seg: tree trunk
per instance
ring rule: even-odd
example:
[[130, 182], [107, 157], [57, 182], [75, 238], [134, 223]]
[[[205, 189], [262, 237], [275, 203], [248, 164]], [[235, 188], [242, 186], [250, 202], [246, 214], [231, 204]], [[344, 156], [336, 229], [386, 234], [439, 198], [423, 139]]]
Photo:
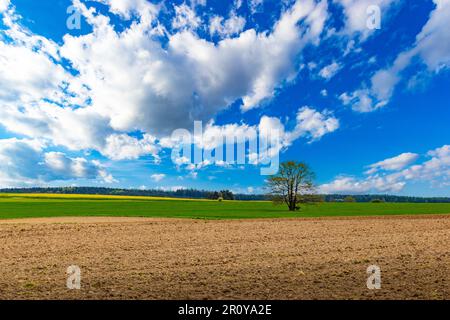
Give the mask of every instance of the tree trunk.
[[289, 211], [296, 211], [296, 203], [292, 201], [289, 203]]

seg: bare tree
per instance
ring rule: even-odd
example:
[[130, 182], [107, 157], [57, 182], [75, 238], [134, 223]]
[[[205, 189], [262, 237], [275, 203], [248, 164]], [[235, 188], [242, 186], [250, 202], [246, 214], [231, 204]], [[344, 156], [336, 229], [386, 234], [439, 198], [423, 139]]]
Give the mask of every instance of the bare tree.
[[276, 203], [285, 203], [288, 207], [290, 211], [300, 210], [299, 203], [314, 202], [318, 199], [314, 194], [315, 187], [313, 182], [315, 177], [314, 173], [311, 170], [304, 162], [288, 161], [280, 164], [279, 172], [275, 175], [270, 177], [267, 182], [272, 200]]

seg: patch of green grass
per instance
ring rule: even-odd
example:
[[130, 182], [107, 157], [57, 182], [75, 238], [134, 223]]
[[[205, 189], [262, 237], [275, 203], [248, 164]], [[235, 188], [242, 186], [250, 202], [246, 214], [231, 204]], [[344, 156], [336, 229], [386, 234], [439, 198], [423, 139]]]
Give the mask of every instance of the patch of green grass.
[[450, 214], [450, 203], [325, 203], [302, 206], [301, 210], [294, 213], [287, 210], [286, 206], [274, 205], [270, 202], [236, 201], [208, 201], [159, 199], [155, 200], [146, 199], [126, 200], [102, 198], [86, 199], [68, 196], [61, 199], [44, 197], [20, 197], [20, 195], [12, 195], [8, 197], [4, 196], [0, 198], [0, 219], [35, 218], [41, 217], [88, 216], [148, 217], [188, 218], [199, 219], [240, 219], [263, 218], [304, 217], [345, 216], [403, 215], [430, 214]]
[[28, 282], [24, 284], [24, 287], [27, 289], [33, 289], [37, 287], [38, 286], [34, 283], [32, 282]]

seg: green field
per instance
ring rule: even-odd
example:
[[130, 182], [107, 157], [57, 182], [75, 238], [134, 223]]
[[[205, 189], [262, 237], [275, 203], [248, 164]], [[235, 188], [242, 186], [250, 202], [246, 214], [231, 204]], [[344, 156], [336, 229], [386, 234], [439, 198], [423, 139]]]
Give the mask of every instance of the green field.
[[161, 217], [207, 219], [239, 219], [262, 218], [301, 217], [344, 216], [402, 215], [431, 214], [450, 214], [450, 203], [325, 203], [302, 206], [301, 210], [294, 213], [287, 211], [286, 206], [276, 206], [269, 202], [245, 201], [227, 201], [221, 202], [215, 201], [178, 199], [174, 200], [158, 198], [71, 195], [0, 195], [0, 219], [76, 216], [106, 216], [129, 217]]

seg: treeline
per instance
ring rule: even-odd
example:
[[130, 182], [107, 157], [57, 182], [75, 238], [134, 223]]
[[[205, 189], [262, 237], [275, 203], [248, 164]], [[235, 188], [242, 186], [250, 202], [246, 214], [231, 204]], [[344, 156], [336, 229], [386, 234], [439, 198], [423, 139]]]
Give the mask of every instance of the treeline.
[[125, 189], [115, 188], [93, 187], [63, 187], [41, 188], [36, 187], [34, 188], [22, 188], [0, 189], [0, 193], [32, 193], [53, 194], [81, 194], [104, 195], [140, 196], [145, 196], [179, 198], [206, 199], [212, 199], [216, 200], [220, 198], [224, 200], [251, 200], [264, 199], [264, 196], [246, 195], [234, 194], [229, 190], [213, 191], [190, 189], [181, 189], [174, 191], [169, 191], [157, 189], [147, 189], [143, 190], [139, 189]]
[[450, 203], [450, 197], [415, 197], [405, 196], [383, 195], [344, 195], [332, 194], [330, 195], [322, 195], [324, 201], [329, 202], [348, 202], [348, 198], [353, 198], [357, 202], [373, 202], [377, 201], [384, 202], [407, 203]]
[[[267, 200], [267, 196], [262, 194], [234, 194], [229, 190], [214, 191], [190, 189], [181, 189], [174, 191], [168, 191], [156, 189], [140, 190], [142, 189], [125, 189], [115, 188], [93, 187], [55, 187], [51, 188], [26, 188], [0, 189], [0, 193], [21, 193], [66, 194], [83, 194], [106, 195], [143, 196], [202, 199], [211, 199], [216, 200], [220, 198], [224, 200], [240, 200], [244, 201], [255, 200], [253, 201]], [[348, 202], [348, 197], [353, 198], [355, 202], [371, 202], [380, 200], [382, 202], [401, 202], [424, 203], [450, 203], [450, 197], [414, 197], [386, 195], [350, 195], [333, 194], [329, 195], [322, 195], [318, 196], [326, 202]]]

